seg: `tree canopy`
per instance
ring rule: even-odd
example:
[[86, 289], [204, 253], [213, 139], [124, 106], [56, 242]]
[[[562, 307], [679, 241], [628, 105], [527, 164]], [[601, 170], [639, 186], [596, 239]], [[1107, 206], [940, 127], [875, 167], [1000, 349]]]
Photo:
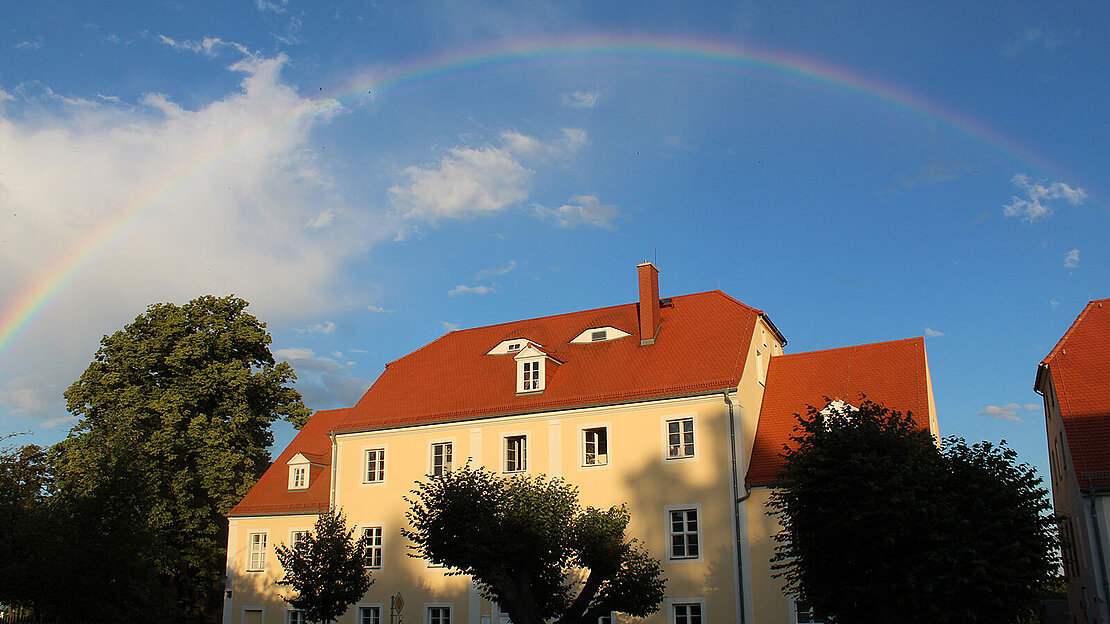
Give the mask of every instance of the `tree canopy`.
[[641, 618], [657, 611], [663, 599], [665, 586], [658, 560], [651, 558], [635, 539], [624, 538], [630, 516], [624, 505], [606, 510], [579, 507], [577, 489], [559, 479], [519, 476], [504, 478], [485, 470], [467, 467], [420, 482], [411, 494], [408, 516], [412, 528], [402, 531], [412, 542], [413, 555], [455, 569], [454, 573], [471, 575], [483, 596], [498, 603], [516, 624], [540, 624], [553, 620], [560, 624], [596, 624], [598, 617], [617, 611]]
[[280, 417], [302, 426], [310, 414], [291, 385], [296, 377], [287, 362], [276, 363], [269, 349], [271, 339], [263, 323], [245, 311], [249, 303], [236, 297], [204, 296], [182, 305], [156, 303], [122, 330], [103, 338], [91, 365], [65, 392], [68, 410], [80, 419], [68, 438], [51, 449], [58, 496], [74, 516], [90, 516], [104, 530], [133, 534], [137, 557], [148, 564], [188, 617], [204, 619], [218, 610], [227, 531], [226, 513], [252, 486], [269, 464], [270, 423]]
[[332, 622], [345, 613], [350, 605], [361, 599], [373, 582], [365, 568], [363, 540], [353, 539], [354, 528], [347, 529], [345, 516], [339, 510], [329, 510], [320, 514], [312, 530], [299, 543], [292, 545], [280, 544], [275, 551], [286, 574], [279, 583], [291, 586], [296, 594], [286, 600], [291, 606], [304, 612], [305, 619], [310, 622]]
[[1046, 492], [1032, 467], [1017, 462], [1016, 453], [1004, 444], [969, 443], [957, 438], [946, 438], [942, 446], [916, 425], [911, 414], [888, 409], [865, 399], [857, 411], [810, 409], [792, 439], [794, 447], [785, 449], [780, 489], [774, 492], [768, 505], [782, 524], [773, 565], [791, 593], [840, 624], [903, 622], [970, 622], [1011, 623], [1031, 613], [1039, 592], [1056, 570], [1054, 521]]

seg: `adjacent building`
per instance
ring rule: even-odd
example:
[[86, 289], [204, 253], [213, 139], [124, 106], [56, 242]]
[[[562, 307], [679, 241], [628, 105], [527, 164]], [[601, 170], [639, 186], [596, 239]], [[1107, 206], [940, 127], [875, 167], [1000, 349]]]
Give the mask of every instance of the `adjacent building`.
[[1069, 607], [1074, 623], [1105, 624], [1110, 622], [1107, 577], [1110, 548], [1110, 398], [1110, 299], [1090, 301], [1058, 343], [1038, 366], [1034, 389], [1043, 396], [1049, 452], [1052, 494], [1055, 511], [1061, 516], [1062, 563], [1067, 580]]
[[[300, 615], [287, 607], [275, 545], [295, 543], [323, 509], [338, 505], [368, 542], [364, 559], [376, 583], [340, 622], [374, 624], [389, 622], [390, 596], [404, 595], [403, 619], [410, 624], [507, 623], [497, 604], [481, 599], [469, 579], [413, 558], [401, 534], [407, 505], [402, 499], [417, 480], [470, 462], [504, 474], [557, 475], [579, 486], [581, 503], [601, 508], [627, 503], [632, 517], [629, 529], [662, 563], [668, 594], [659, 613], [643, 621], [653, 624], [813, 622], [809, 613], [786, 596], [769, 568], [778, 524], [764, 509], [796, 415], [830, 400], [857, 403], [861, 394], [895, 409], [912, 412], [921, 427], [938, 432], [924, 341], [920, 338], [785, 355], [786, 340], [767, 315], [718, 291], [660, 298], [657, 267], [648, 262], [637, 267], [639, 299], [633, 303], [451, 332], [390, 364], [357, 404], [350, 408], [317, 412], [230, 515], [224, 624], [300, 622]], [[624, 621], [616, 612], [598, 624]]]

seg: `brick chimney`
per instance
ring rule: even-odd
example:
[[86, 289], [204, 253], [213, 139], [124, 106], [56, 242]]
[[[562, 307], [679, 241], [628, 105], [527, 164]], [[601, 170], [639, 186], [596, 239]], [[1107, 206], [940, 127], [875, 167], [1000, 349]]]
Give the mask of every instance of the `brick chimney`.
[[658, 283], [658, 270], [650, 261], [637, 265], [639, 289], [639, 332], [642, 346], [654, 344], [660, 325], [660, 305]]

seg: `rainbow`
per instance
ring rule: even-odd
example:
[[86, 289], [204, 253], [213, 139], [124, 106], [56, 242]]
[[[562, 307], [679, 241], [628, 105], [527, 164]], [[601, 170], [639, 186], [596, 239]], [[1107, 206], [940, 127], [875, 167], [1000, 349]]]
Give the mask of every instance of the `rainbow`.
[[235, 141], [172, 170], [157, 183], [134, 194], [117, 213], [97, 225], [34, 276], [0, 312], [0, 362], [62, 291], [128, 232], [143, 215], [165, 203], [187, 181], [222, 162], [243, 145], [314, 115], [337, 101], [352, 108], [399, 99], [407, 92], [444, 81], [501, 72], [524, 71], [533, 67], [607, 65], [658, 67], [667, 66], [726, 73], [757, 72], [852, 95], [946, 126], [964, 137], [1044, 171], [1052, 168], [1029, 149], [968, 117], [947, 109], [908, 90], [871, 79], [846, 68], [786, 52], [753, 48], [736, 43], [665, 37], [595, 35], [581, 38], [504, 42], [484, 48], [427, 58], [357, 74], [318, 102], [257, 132], [242, 135]]

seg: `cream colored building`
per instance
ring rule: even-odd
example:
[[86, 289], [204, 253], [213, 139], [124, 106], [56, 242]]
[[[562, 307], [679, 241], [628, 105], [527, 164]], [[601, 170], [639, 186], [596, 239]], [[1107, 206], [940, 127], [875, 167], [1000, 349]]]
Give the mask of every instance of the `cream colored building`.
[[[289, 611], [274, 546], [291, 543], [330, 505], [340, 506], [359, 533], [372, 538], [366, 560], [375, 584], [339, 621], [377, 624], [390, 621], [390, 596], [404, 595], [403, 620], [409, 624], [496, 624], [507, 621], [495, 604], [480, 598], [467, 576], [453, 576], [412, 557], [401, 533], [408, 505], [402, 500], [418, 479], [469, 462], [501, 473], [559, 476], [579, 487], [581, 504], [605, 508], [627, 502], [632, 515], [628, 533], [640, 539], [660, 562], [668, 585], [661, 611], [643, 621], [658, 624], [809, 622], [770, 573], [771, 537], [779, 528], [763, 507], [774, 481], [779, 451], [792, 429], [793, 415], [826, 396], [853, 401], [861, 391], [893, 408], [913, 411], [937, 431], [923, 340], [915, 339], [784, 356], [785, 339], [765, 314], [717, 291], [659, 299], [657, 269], [649, 263], [638, 266], [639, 302], [453, 332], [393, 362], [353, 408], [318, 412], [230, 515], [224, 624], [298, 622], [299, 613]], [[626, 621], [619, 613], [608, 621]]]

